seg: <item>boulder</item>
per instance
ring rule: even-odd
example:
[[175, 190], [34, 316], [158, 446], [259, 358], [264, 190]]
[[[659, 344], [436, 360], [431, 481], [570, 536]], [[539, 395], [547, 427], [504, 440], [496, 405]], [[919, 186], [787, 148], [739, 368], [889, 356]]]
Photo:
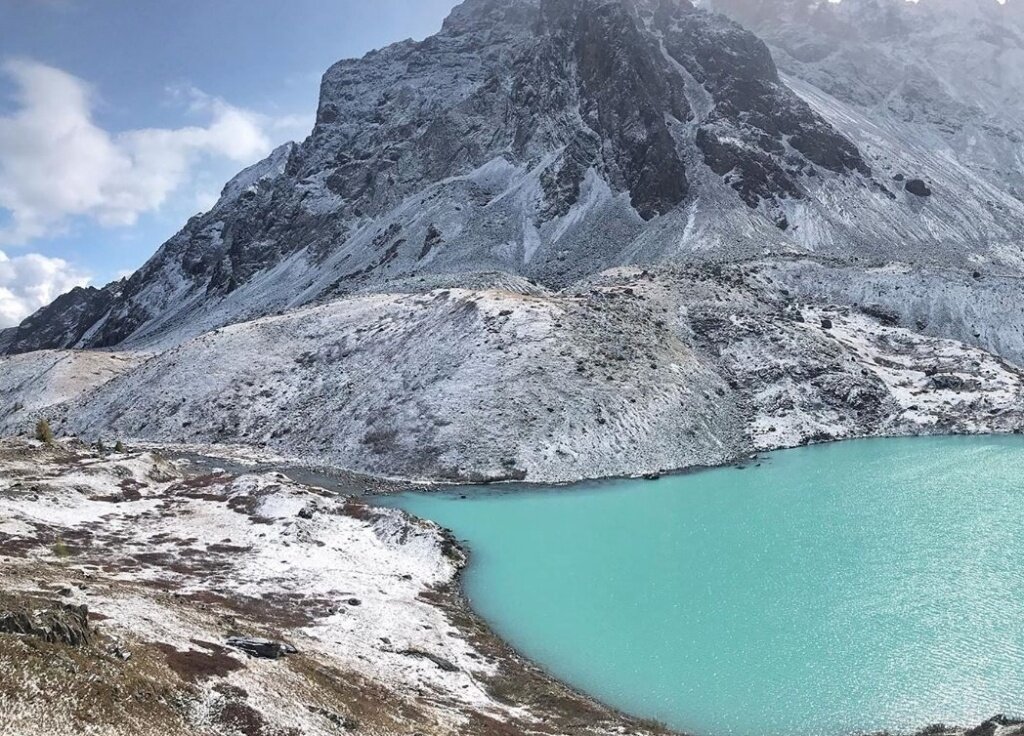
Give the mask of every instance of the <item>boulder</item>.
[[243, 652], [253, 658], [277, 660], [287, 655], [295, 654], [299, 651], [291, 645], [285, 643], [262, 639], [243, 637], [230, 637], [226, 642], [227, 646]]
[[894, 327], [898, 326], [900, 322], [900, 318], [898, 314], [881, 305], [869, 304], [861, 307], [861, 311], [865, 314], [875, 319], [884, 326], [889, 327]]
[[968, 388], [968, 382], [961, 377], [955, 375], [945, 374], [938, 374], [931, 377], [931, 382], [933, 387], [938, 390], [961, 391]]
[[920, 179], [912, 179], [906, 182], [905, 187], [906, 191], [918, 197], [929, 197], [932, 195], [932, 191], [924, 181]]

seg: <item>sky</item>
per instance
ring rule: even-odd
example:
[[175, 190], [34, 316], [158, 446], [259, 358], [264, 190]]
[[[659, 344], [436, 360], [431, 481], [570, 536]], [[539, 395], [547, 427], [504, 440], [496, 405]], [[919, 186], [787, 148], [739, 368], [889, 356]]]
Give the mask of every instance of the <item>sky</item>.
[[193, 215], [210, 208], [225, 181], [287, 140], [303, 140], [313, 125], [321, 75], [333, 63], [406, 38], [421, 38], [436, 32], [456, 0], [41, 0], [0, 0], [0, 327], [11, 326], [75, 285], [101, 285], [135, 271]]

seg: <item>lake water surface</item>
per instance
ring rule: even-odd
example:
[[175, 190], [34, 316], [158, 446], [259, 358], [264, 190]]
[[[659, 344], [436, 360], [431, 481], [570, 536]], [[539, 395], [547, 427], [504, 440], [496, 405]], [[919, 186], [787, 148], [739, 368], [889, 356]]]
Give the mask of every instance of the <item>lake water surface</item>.
[[760, 467], [721, 469], [671, 477], [652, 482], [626, 480], [544, 491], [461, 490], [456, 494], [408, 495], [382, 500], [444, 525], [469, 544], [473, 558], [464, 583], [474, 608], [508, 641], [559, 678], [626, 712], [656, 718], [692, 733], [752, 736], [833, 736], [859, 731], [910, 730], [939, 721], [972, 725], [998, 713], [1024, 713], [1024, 438], [1007, 437], [868, 440], [786, 451], [768, 456]]

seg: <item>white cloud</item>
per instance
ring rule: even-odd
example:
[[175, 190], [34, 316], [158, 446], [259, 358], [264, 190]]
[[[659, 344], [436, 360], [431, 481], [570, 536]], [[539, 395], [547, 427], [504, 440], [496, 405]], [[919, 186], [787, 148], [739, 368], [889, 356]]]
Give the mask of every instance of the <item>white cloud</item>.
[[202, 212], [208, 212], [216, 203], [220, 197], [219, 191], [209, 190], [205, 191], [201, 190], [196, 193], [194, 200], [196, 209]]
[[37, 310], [53, 301], [59, 295], [77, 286], [86, 286], [90, 280], [87, 276], [78, 272], [64, 260], [46, 257], [38, 254], [28, 254], [10, 258], [0, 250], [0, 328], [16, 325]]
[[92, 118], [92, 93], [86, 82], [62, 70], [32, 61], [8, 61], [0, 69], [17, 84], [19, 107], [11, 116], [0, 116], [0, 209], [8, 211], [11, 224], [0, 232], [0, 244], [21, 244], [62, 229], [72, 217], [87, 217], [106, 227], [133, 225], [140, 214], [158, 209], [177, 189], [190, 181], [195, 167], [206, 157], [220, 157], [246, 166], [268, 153], [283, 123], [187, 87], [176, 92], [184, 96], [192, 113], [205, 119], [206, 125], [167, 129], [143, 129], [112, 133], [100, 128]]

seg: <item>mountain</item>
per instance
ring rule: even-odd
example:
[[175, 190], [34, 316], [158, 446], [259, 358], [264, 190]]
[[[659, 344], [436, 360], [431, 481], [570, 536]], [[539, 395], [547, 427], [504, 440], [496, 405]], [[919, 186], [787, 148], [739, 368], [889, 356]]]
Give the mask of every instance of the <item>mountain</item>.
[[906, 174], [924, 175], [932, 189], [982, 188], [993, 205], [1006, 207], [1003, 218], [1016, 217], [1014, 205], [1024, 197], [1024, 122], [1024, 14], [1020, 0], [1000, 4], [994, 0], [926, 0], [916, 3], [899, 0], [844, 0], [839, 4], [814, 0], [709, 0], [711, 7], [729, 15], [758, 33], [768, 44], [787, 84], [871, 157], [870, 149], [887, 148], [897, 156], [890, 166], [877, 170], [907, 187]]
[[0, 378], [0, 432], [24, 432], [45, 416], [60, 434], [181, 444], [209, 453], [232, 444], [292, 459], [404, 479], [566, 481], [724, 463], [755, 452], [834, 439], [881, 435], [1024, 431], [1024, 212], [1020, 134], [1019, 9], [979, 4], [966, 11], [943, 0], [846, 0], [840, 5], [789, 0], [714, 0], [720, 13], [679, 0], [468, 0], [454, 10], [439, 34], [338, 63], [324, 75], [316, 126], [307, 141], [286, 145], [230, 182], [212, 211], [194, 218], [134, 276], [106, 287], [73, 291], [1, 337]]
[[[1024, 431], [1024, 0], [842, 0], [465, 0], [430, 39], [404, 42], [331, 67], [323, 79], [315, 127], [306, 141], [286, 144], [230, 181], [212, 210], [194, 217], [133, 276], [101, 288], [75, 289], [0, 336], [0, 472], [0, 541], [13, 557], [0, 602], [38, 633], [54, 610], [104, 621], [93, 647], [102, 664], [8, 636], [29, 686], [14, 725], [68, 734], [62, 715], [112, 713], [120, 735], [127, 711], [105, 706], [131, 700], [156, 731], [256, 733], [665, 734], [665, 727], [632, 722], [551, 681], [494, 637], [466, 607], [457, 577], [467, 558], [444, 530], [337, 494], [463, 483], [464, 498], [490, 482], [553, 484], [725, 465], [762, 465], [760, 453], [838, 439]], [[932, 726], [919, 736], [1021, 736], [1023, 727], [1001, 715], [972, 730]], [[261, 663], [228, 650], [283, 650], [288, 660]], [[50, 445], [33, 439], [43, 419], [60, 441]], [[836, 472], [826, 459], [811, 475]], [[956, 539], [942, 529], [930, 544]]]
[[[316, 128], [302, 144], [285, 146], [229, 183], [213, 210], [194, 218], [129, 280], [56, 303], [0, 337], [0, 352], [64, 347], [163, 346], [214, 328], [357, 292], [418, 288], [409, 284], [460, 285], [470, 273], [511, 273], [553, 288], [618, 265], [735, 260], [772, 253], [812, 252], [844, 258], [891, 258], [958, 266], [970, 261], [1017, 269], [1020, 252], [1007, 250], [1024, 235], [1024, 207], [1010, 185], [1023, 169], [1018, 160], [998, 176], [906, 146], [916, 129], [876, 136], [830, 108], [819, 94], [780, 76], [767, 45], [733, 21], [680, 0], [468, 0], [454, 10], [438, 34], [421, 42], [406, 41], [332, 67], [323, 78]], [[745, 20], [757, 20], [756, 4], [727, 7]], [[857, 67], [836, 71], [833, 77], [861, 83]], [[832, 43], [826, 31], [807, 31], [820, 45]]]
[[[948, 334], [975, 320], [1011, 322], [1004, 304], [1021, 290], [1013, 282], [937, 281], [916, 270], [879, 269], [906, 305], [929, 304], [932, 310], [906, 317], [865, 290], [863, 307], [811, 303], [792, 294], [800, 284], [831, 280], [852, 292], [877, 272], [842, 272], [814, 262], [774, 258], [731, 265], [705, 265], [680, 269], [614, 269], [565, 290], [443, 289], [422, 293], [358, 295], [216, 330], [154, 355], [97, 351], [43, 351], [0, 359], [0, 435], [30, 431], [43, 415], [60, 435], [191, 446], [208, 455], [222, 446], [240, 446], [301, 462], [414, 480], [560, 482], [726, 463], [754, 452], [826, 440], [878, 435], [1017, 431], [1024, 426], [1024, 370], [1005, 359], [956, 340], [923, 335], [921, 329]], [[1005, 341], [1006, 354], [1022, 355], [1018, 320], [1017, 342]]]

